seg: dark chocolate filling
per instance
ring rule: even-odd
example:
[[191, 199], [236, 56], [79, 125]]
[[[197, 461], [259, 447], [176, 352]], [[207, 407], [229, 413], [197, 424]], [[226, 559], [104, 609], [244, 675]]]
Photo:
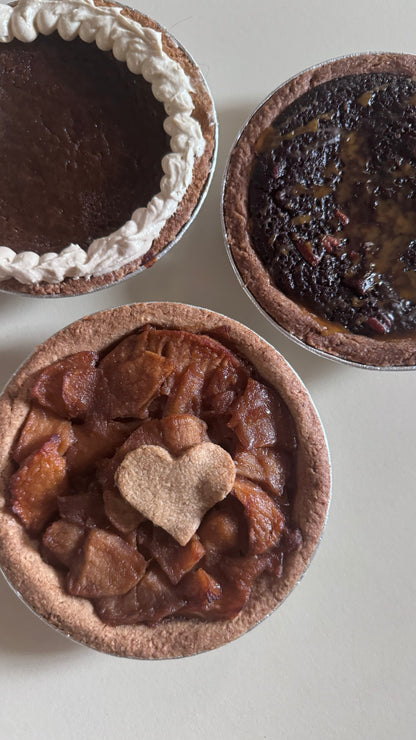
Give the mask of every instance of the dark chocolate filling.
[[163, 105], [153, 96], [150, 84], [141, 76], [130, 73], [126, 64], [117, 61], [111, 53], [99, 50], [95, 44], [87, 44], [78, 38], [67, 43], [56, 32], [50, 36], [39, 36], [34, 42], [25, 44], [15, 39], [10, 44], [0, 44], [0, 243], [19, 252], [31, 250], [41, 254], [51, 251], [58, 251], [74, 242], [86, 249], [93, 240], [109, 234], [124, 224], [136, 208], [145, 206], [159, 190], [162, 174], [161, 160], [169, 150], [169, 138], [162, 128], [166, 115]]
[[379, 73], [346, 76], [323, 84], [307, 92], [284, 111], [264, 133], [257, 145], [257, 153], [249, 188], [250, 229], [253, 246], [276, 286], [286, 294], [322, 318], [339, 323], [354, 333], [373, 335], [406, 333], [416, 328], [416, 80], [401, 76]]

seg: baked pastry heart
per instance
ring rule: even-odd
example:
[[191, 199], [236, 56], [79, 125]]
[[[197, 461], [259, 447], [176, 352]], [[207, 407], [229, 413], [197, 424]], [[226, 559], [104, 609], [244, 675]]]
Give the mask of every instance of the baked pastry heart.
[[213, 171], [216, 149], [216, 118], [212, 99], [198, 67], [179, 44], [155, 22], [137, 11], [99, 0], [19, 0], [16, 4], [0, 6], [0, 85], [2, 100], [2, 117], [0, 129], [0, 163], [3, 176], [0, 180], [0, 289], [42, 295], [73, 295], [103, 287], [152, 264], [179, 238], [201, 203]]
[[[302, 576], [320, 539], [329, 504], [331, 475], [327, 446], [320, 420], [304, 386], [279, 354], [253, 332], [234, 321], [216, 313], [179, 304], [156, 303], [127, 306], [89, 316], [64, 329], [39, 347], [10, 383], [0, 401], [0, 564], [11, 584], [37, 613], [74, 639], [108, 653], [145, 658], [184, 656], [217, 647], [244, 633], [279, 605]], [[183, 547], [124, 501], [114, 483], [114, 475], [128, 453], [145, 445], [163, 446], [174, 457], [208, 442], [225, 448], [235, 464], [236, 479], [230, 494], [208, 511], [194, 537]], [[36, 485], [36, 501], [31, 500], [29, 482], [45, 477], [47, 486]], [[50, 423], [50, 438], [45, 441], [46, 423]], [[59, 409], [60, 423], [49, 409]], [[33, 417], [38, 405], [45, 411]], [[140, 376], [139, 390], [134, 379]]]
[[372, 367], [404, 367], [416, 365], [416, 274], [415, 251], [416, 225], [412, 203], [416, 186], [416, 164], [412, 141], [416, 113], [415, 56], [394, 54], [365, 54], [335, 60], [303, 72], [273, 92], [249, 120], [231, 153], [224, 189], [224, 217], [226, 240], [241, 280], [257, 303], [280, 328], [304, 345], [332, 357]]
[[207, 441], [188, 448], [179, 458], [173, 458], [166, 448], [155, 445], [143, 445], [126, 454], [116, 471], [114, 478], [122, 497], [155, 525], [161, 527], [173, 537], [180, 545], [185, 546], [198, 529], [204, 516], [215, 504], [224, 499], [233, 488], [236, 472], [234, 463], [230, 455], [220, 446]]

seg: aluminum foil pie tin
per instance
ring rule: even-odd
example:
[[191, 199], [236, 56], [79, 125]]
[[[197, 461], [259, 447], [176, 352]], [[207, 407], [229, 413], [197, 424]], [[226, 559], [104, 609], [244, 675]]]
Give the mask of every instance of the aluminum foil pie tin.
[[[272, 613], [286, 598], [305, 573], [320, 541], [327, 519], [332, 487], [331, 465], [327, 439], [318, 413], [302, 381], [278, 351], [248, 328], [225, 316], [202, 308], [174, 303], [149, 303], [124, 306], [88, 316], [68, 326], [39, 346], [13, 376], [0, 397], [0, 567], [6, 579], [19, 598], [37, 615], [60, 633], [82, 644], [112, 655], [145, 659], [157, 659], [189, 656], [219, 647], [243, 635]], [[67, 595], [56, 571], [41, 559], [35, 540], [29, 538], [7, 506], [7, 483], [13, 471], [10, 452], [26, 418], [29, 406], [30, 389], [37, 374], [51, 362], [83, 349], [99, 351], [138, 329], [150, 325], [164, 329], [183, 329], [191, 333], [205, 332], [221, 341], [221, 337], [227, 337], [232, 351], [248, 360], [267, 384], [276, 389], [288, 408], [295, 423], [297, 442], [295, 461], [296, 476], [292, 504], [292, 525], [300, 528], [303, 537], [301, 547], [287, 556], [281, 578], [268, 577], [257, 580], [247, 603], [235, 618], [211, 622], [193, 619], [175, 618], [154, 625], [148, 624], [113, 626], [102, 624], [88, 600]]]
[[279, 331], [299, 345], [317, 355], [344, 364], [366, 369], [387, 370], [411, 370], [416, 368], [416, 332], [411, 336], [390, 338], [388, 334], [379, 339], [355, 334], [314, 314], [288, 298], [275, 285], [251, 245], [249, 223], [248, 184], [256, 157], [258, 142], [264, 140], [265, 133], [280, 114], [308, 90], [328, 81], [354, 74], [378, 72], [399, 73], [414, 77], [416, 72], [416, 57], [411, 55], [378, 52], [350, 55], [336, 58], [309, 68], [295, 75], [277, 88], [256, 108], [239, 131], [230, 152], [223, 177], [221, 214], [223, 234], [227, 253], [234, 271], [241, 286], [257, 308]]

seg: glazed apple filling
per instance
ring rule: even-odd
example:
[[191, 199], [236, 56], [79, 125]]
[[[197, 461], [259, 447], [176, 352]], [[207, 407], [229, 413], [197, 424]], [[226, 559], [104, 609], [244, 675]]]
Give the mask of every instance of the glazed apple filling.
[[[147, 326], [139, 332], [127, 336], [101, 355], [84, 350], [47, 366], [37, 377], [31, 390], [32, 404], [12, 452], [17, 468], [9, 482], [9, 506], [30, 536], [37, 540], [42, 558], [56, 569], [68, 594], [89, 599], [102, 621], [111, 625], [152, 623], [174, 616], [208, 619], [233, 619], [245, 605], [256, 579], [264, 572], [280, 578], [285, 556], [302, 544], [301, 532], [291, 522], [291, 500], [294, 493], [297, 445], [294, 421], [279, 394], [260, 379], [252, 366], [226, 346], [225, 335], [220, 342], [209, 336]], [[198, 529], [183, 546], [161, 527], [157, 526], [122, 496], [115, 482], [116, 472], [128, 453], [151, 444], [168, 451], [174, 459], [207, 442], [220, 446], [234, 461], [236, 477], [231, 491], [204, 515]]]

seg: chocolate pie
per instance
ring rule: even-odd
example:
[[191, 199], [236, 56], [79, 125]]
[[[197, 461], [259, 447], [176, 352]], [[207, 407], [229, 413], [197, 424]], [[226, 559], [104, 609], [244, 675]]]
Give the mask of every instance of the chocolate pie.
[[330, 497], [330, 467], [326, 442], [319, 418], [305, 388], [280, 355], [250, 330], [224, 316], [180, 304], [155, 304], [126, 306], [81, 319], [40, 346], [11, 382], [0, 400], [0, 564], [13, 587], [34, 610], [61, 631], [90, 646], [113, 654], [146, 658], [183, 656], [214, 648], [238, 637], [277, 607], [301, 577], [321, 536]]
[[83, 293], [110, 284], [131, 273], [148, 267], [177, 240], [200, 205], [214, 167], [216, 140], [216, 119], [212, 100], [199, 69], [179, 44], [153, 21], [138, 12], [116, 4], [90, 0], [20, 0], [15, 5], [0, 7], [0, 95], [2, 111], [0, 130], [0, 289], [44, 295], [56, 294], [67, 295]]
[[286, 332], [313, 348], [342, 359], [370, 366], [416, 366], [416, 219], [414, 207], [416, 184], [415, 126], [416, 122], [416, 62], [414, 56], [394, 54], [366, 55], [339, 59], [300, 74], [273, 93], [252, 116], [231, 154], [224, 190], [224, 216], [226, 236], [233, 259], [244, 283], [260, 305]]

